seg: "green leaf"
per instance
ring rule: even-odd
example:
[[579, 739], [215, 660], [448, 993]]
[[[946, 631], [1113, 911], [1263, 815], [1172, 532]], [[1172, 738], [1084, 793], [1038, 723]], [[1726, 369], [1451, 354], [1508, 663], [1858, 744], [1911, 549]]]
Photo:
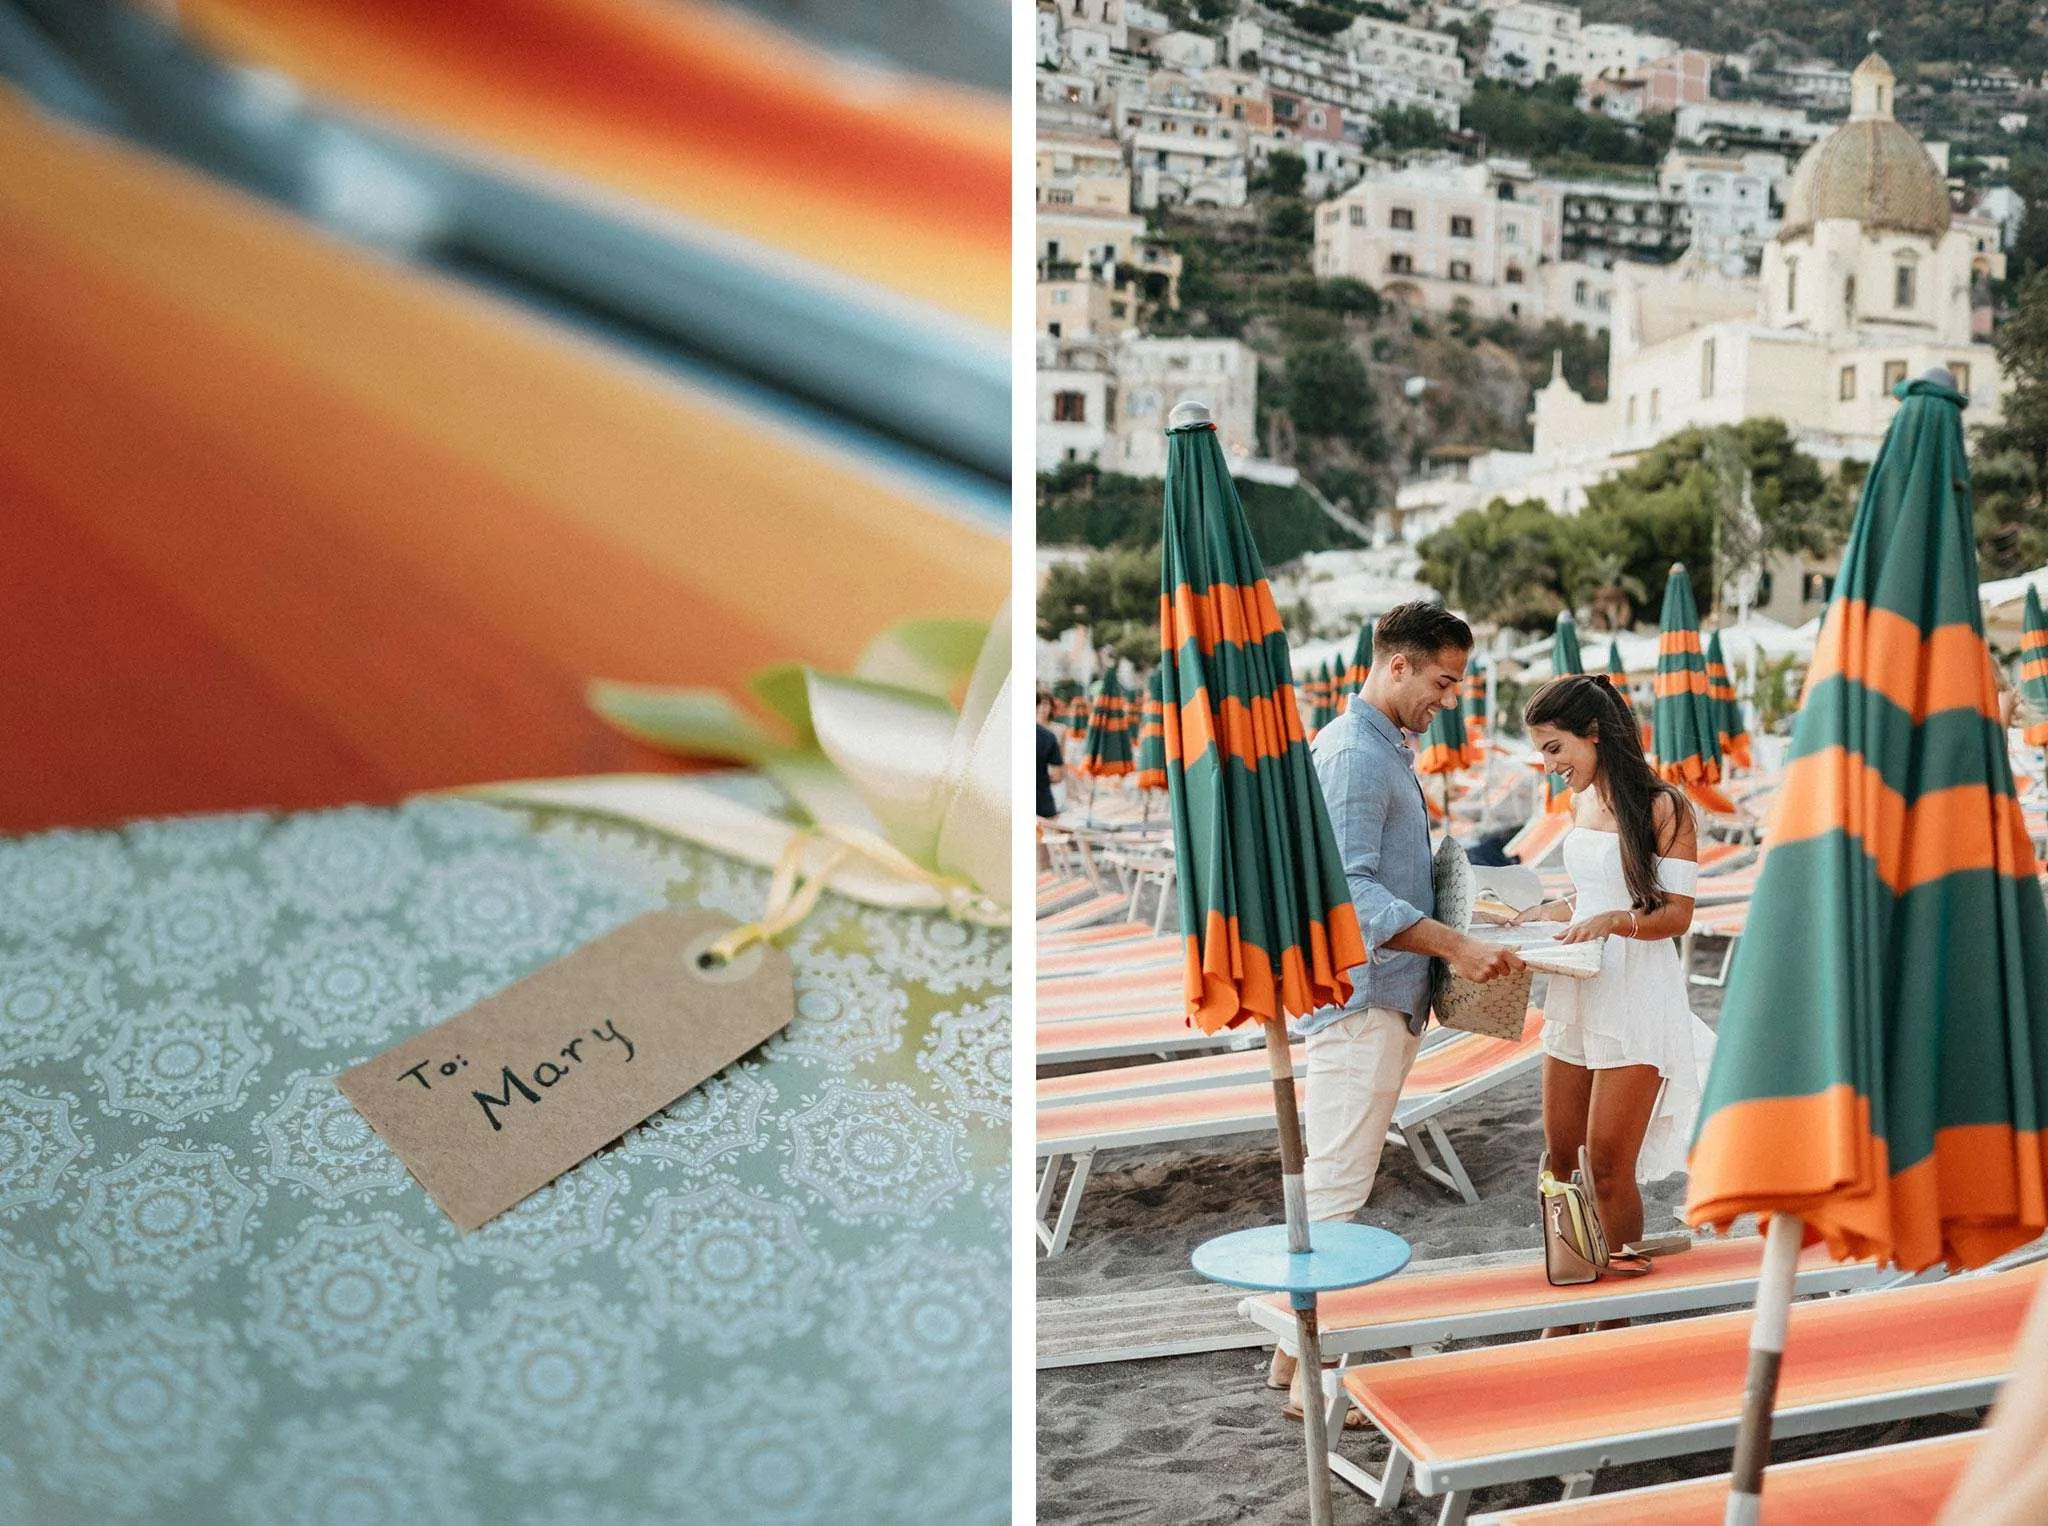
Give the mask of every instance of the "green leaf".
[[987, 635], [987, 622], [961, 619], [934, 619], [903, 622], [886, 630], [865, 649], [852, 671], [855, 677], [952, 701], [968, 679]]
[[718, 758], [758, 765], [786, 748], [717, 690], [683, 689], [598, 680], [588, 684], [587, 701], [606, 720], [629, 735], [663, 749], [690, 756]]
[[758, 670], [748, 681], [748, 687], [764, 705], [788, 722], [795, 736], [793, 747], [800, 751], [815, 751], [817, 743], [810, 716], [806, 669], [802, 664], [780, 663]]

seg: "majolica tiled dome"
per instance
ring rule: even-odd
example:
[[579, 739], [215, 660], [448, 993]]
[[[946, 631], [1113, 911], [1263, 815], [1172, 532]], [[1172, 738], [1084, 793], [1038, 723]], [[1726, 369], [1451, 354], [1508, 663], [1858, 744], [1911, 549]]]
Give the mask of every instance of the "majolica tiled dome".
[[1853, 218], [1868, 231], [1915, 233], [1938, 241], [1950, 228], [1951, 212], [1945, 180], [1920, 141], [1892, 117], [1894, 75], [1874, 52], [1853, 72], [1851, 119], [1808, 149], [1795, 168], [1787, 195], [1785, 214], [1776, 238], [1782, 241], [1811, 231], [1816, 221]]

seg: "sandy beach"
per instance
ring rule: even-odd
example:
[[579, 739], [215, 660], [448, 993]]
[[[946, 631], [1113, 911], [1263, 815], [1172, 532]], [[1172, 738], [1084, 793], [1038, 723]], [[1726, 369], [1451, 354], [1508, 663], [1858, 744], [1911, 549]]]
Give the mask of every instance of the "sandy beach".
[[[1268, 1351], [1240, 1350], [1040, 1371], [1038, 1382], [1038, 1520], [1086, 1526], [1207, 1526], [1211, 1523], [1305, 1521], [1308, 1514], [1301, 1427], [1280, 1414], [1281, 1395], [1264, 1386]], [[1277, 1154], [1268, 1138], [1191, 1142], [1106, 1156], [1098, 1161], [1065, 1254], [1039, 1263], [1038, 1294], [1041, 1316], [1061, 1300], [1182, 1284], [1202, 1287], [1187, 1265], [1193, 1247], [1214, 1235], [1280, 1218]], [[1375, 1191], [1360, 1219], [1408, 1238], [1417, 1260], [1532, 1249], [1538, 1244], [1532, 1181], [1541, 1150], [1539, 1078], [1533, 1073], [1448, 1116], [1448, 1131], [1482, 1198], [1470, 1207], [1418, 1172], [1405, 1150], [1388, 1148]], [[1778, 1443], [1773, 1457], [1781, 1460], [1970, 1428], [1978, 1417], [1970, 1413]], [[1727, 1470], [1728, 1452], [1603, 1470], [1595, 1487], [1602, 1492]], [[1400, 1508], [1379, 1510], [1340, 1482], [1336, 1486], [1338, 1522], [1404, 1526], [1435, 1521], [1440, 1502], [1407, 1493]], [[1644, 1189], [1648, 1233], [1675, 1228], [1684, 1178], [1677, 1176]], [[1559, 1484], [1548, 1480], [1480, 1491], [1473, 1512], [1558, 1498]], [[1352, 1431], [1344, 1451], [1375, 1469], [1386, 1455], [1377, 1433]], [[1717, 1020], [1720, 991], [1695, 985], [1693, 1007], [1711, 1026]]]

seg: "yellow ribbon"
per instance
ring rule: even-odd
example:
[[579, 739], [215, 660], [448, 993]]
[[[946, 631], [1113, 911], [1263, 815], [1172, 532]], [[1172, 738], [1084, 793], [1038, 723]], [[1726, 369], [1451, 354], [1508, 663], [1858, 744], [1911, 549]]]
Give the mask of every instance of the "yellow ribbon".
[[[833, 874], [854, 857], [864, 857], [900, 878], [913, 880], [938, 892], [948, 916], [986, 926], [1007, 926], [1008, 911], [965, 881], [928, 870], [875, 834], [863, 828], [829, 824], [798, 831], [787, 844], [775, 867], [761, 917], [732, 929], [709, 946], [706, 957], [728, 963], [754, 942], [768, 943], [803, 921], [812, 911]], [[833, 845], [817, 868], [805, 871], [806, 852], [820, 839]]]

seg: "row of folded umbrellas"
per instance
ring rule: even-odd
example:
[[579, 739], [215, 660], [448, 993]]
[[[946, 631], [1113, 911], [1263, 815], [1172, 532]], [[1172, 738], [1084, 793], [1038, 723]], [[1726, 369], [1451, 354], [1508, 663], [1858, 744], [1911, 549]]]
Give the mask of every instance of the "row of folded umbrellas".
[[[1716, 1054], [1689, 1163], [1687, 1219], [1726, 1230], [1745, 1213], [1777, 1221], [1772, 1232], [1822, 1240], [1836, 1257], [1866, 1257], [1908, 1269], [1980, 1266], [2048, 1230], [2048, 924], [2036, 856], [2018, 803], [1979, 598], [1960, 394], [1936, 374], [1899, 385], [1901, 403], [1866, 481], [1809, 671], [1749, 922], [1727, 978]], [[1189, 1021], [1209, 1031], [1252, 1022], [1283, 1032], [1284, 1017], [1343, 1002], [1366, 950], [1293, 693], [1287, 639], [1212, 426], [1198, 419], [1171, 430], [1163, 548], [1162, 717]], [[1688, 580], [1675, 575], [1666, 596], [1653, 726], [1658, 770], [1700, 794], [1719, 780], [1724, 728]], [[2048, 635], [2037, 606], [2029, 612], [2023, 684], [2048, 699]], [[1759, 1348], [1790, 1285], [1769, 1278], [1759, 1296]], [[1750, 1436], [1767, 1424], [1770, 1385], [1761, 1381], [1744, 1423]], [[1297, 1158], [1281, 1108], [1283, 1171]], [[1745, 1465], [1736, 1489], [1753, 1495], [1761, 1479]]]

